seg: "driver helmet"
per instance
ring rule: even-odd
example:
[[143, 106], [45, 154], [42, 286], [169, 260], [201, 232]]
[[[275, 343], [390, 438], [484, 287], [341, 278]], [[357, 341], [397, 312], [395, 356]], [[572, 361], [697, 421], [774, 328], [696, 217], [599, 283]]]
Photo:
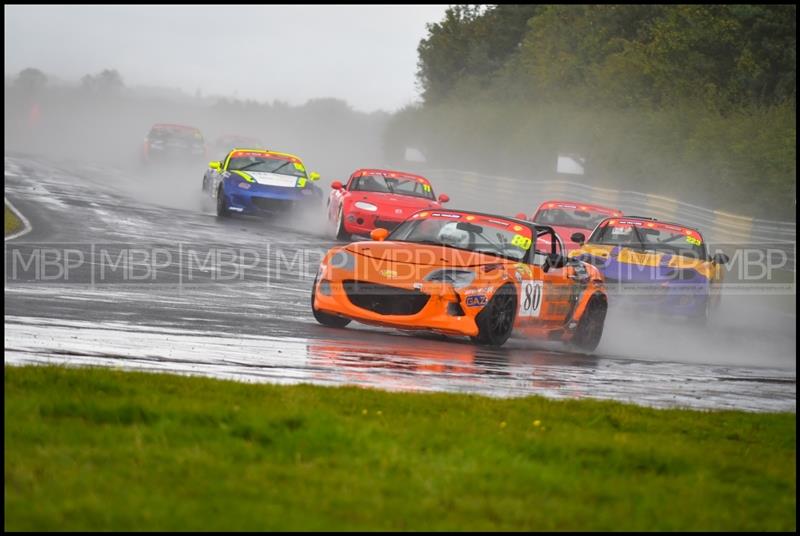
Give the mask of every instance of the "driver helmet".
[[463, 248], [468, 246], [470, 237], [467, 231], [457, 228], [457, 222], [449, 222], [443, 226], [439, 232], [437, 238], [440, 242], [457, 247]]

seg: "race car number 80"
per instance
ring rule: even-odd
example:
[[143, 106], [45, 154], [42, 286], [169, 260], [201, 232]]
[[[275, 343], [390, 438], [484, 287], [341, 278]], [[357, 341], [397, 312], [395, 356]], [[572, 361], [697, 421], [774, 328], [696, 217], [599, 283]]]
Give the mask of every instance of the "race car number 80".
[[527, 280], [522, 282], [521, 287], [521, 294], [519, 306], [519, 316], [538, 317], [540, 313], [543, 295], [543, 281], [533, 281]]

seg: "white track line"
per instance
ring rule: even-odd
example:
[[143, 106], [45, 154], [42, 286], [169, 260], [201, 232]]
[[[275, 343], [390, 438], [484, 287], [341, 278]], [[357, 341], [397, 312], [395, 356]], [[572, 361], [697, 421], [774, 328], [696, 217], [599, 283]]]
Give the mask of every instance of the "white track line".
[[11, 240], [17, 238], [26, 234], [32, 230], [32, 227], [29, 221], [13, 205], [6, 196], [5, 203], [9, 208], [20, 220], [23, 224], [24, 228], [20, 231], [11, 235], [5, 236], [5, 241]]

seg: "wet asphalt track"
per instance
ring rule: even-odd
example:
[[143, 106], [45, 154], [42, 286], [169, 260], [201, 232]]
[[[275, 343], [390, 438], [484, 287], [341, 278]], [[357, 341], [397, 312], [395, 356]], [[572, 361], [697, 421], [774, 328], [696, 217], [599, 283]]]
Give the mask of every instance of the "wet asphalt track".
[[[544, 345], [513, 339], [501, 349], [483, 349], [461, 339], [380, 329], [353, 323], [343, 331], [319, 326], [310, 312], [310, 290], [320, 257], [333, 243], [321, 229], [318, 215], [303, 215], [290, 224], [251, 218], [217, 219], [209, 209], [202, 211], [199, 190], [202, 167], [195, 178], [169, 179], [179, 183], [178, 196], [160, 200], [158, 184], [165, 179], [102, 166], [59, 163], [20, 154], [5, 155], [5, 194], [33, 225], [33, 231], [5, 244], [5, 362], [14, 364], [47, 362], [107, 366], [282, 383], [354, 384], [393, 390], [470, 392], [495, 396], [543, 395], [556, 398], [590, 397], [632, 402], [657, 407], [685, 407], [763, 411], [796, 411], [795, 316], [757, 303], [752, 314], [770, 318], [756, 329], [745, 319], [722, 313], [709, 330], [685, 324], [652, 324], [646, 336], [626, 318], [610, 313], [604, 338], [594, 355], [573, 354], [556, 344]], [[732, 296], [727, 303], [745, 298]]]

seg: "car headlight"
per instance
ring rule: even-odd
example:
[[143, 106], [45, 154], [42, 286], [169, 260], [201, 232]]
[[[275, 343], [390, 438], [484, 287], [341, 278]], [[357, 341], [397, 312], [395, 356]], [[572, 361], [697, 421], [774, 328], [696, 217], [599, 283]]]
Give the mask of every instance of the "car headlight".
[[472, 283], [475, 278], [475, 273], [469, 270], [447, 269], [440, 269], [430, 273], [423, 279], [426, 281], [438, 281], [452, 284], [454, 288], [462, 288]]
[[241, 182], [238, 184], [239, 188], [246, 189], [246, 190], [251, 188], [251, 184], [250, 184], [246, 182]]
[[377, 206], [371, 203], [360, 201], [358, 201], [354, 203], [354, 207], [364, 210], [372, 212], [374, 212], [378, 210]]
[[329, 262], [329, 266], [340, 269], [351, 271], [355, 270], [355, 257], [350, 253], [344, 250], [340, 250], [335, 253], [331, 258]]

